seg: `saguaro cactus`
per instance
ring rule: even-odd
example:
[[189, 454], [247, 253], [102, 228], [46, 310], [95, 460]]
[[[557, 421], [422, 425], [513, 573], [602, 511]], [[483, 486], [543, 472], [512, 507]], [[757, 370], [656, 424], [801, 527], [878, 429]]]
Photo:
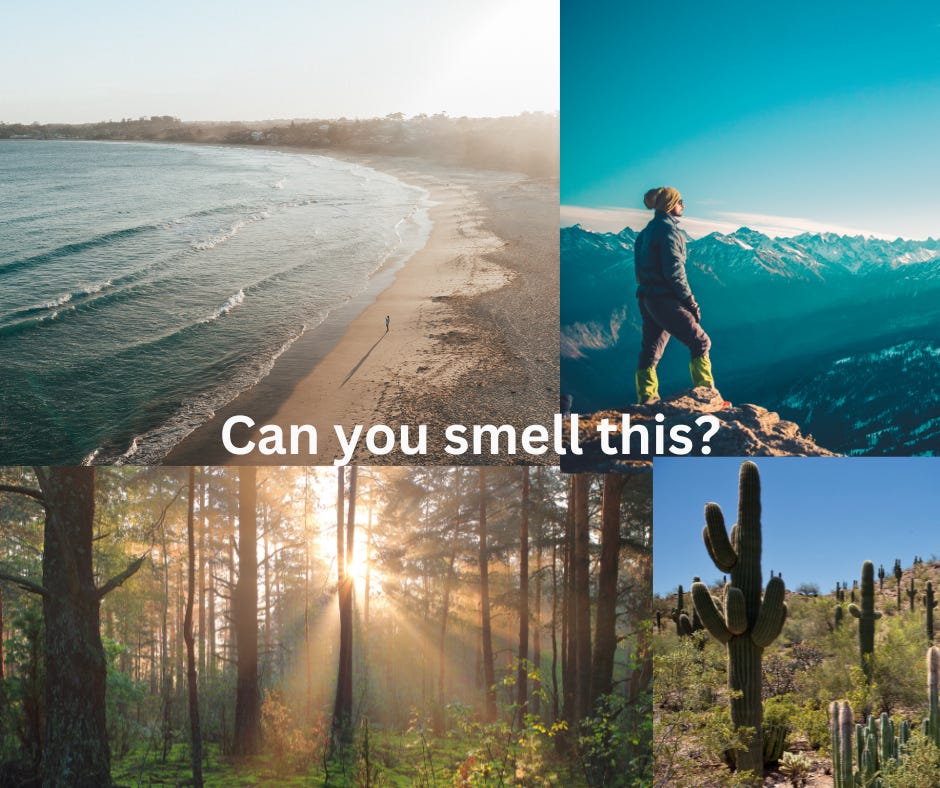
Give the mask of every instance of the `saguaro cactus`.
[[935, 745], [940, 746], [940, 698], [938, 698], [938, 690], [940, 690], [940, 648], [933, 646], [928, 649], [927, 656], [927, 665], [929, 716], [923, 723], [924, 735], [929, 737]]
[[672, 610], [671, 617], [676, 624], [677, 634], [681, 637], [687, 637], [691, 635], [693, 630], [691, 621], [684, 609], [684, 594], [683, 585], [679, 584], [677, 594], [677, 607]]
[[932, 645], [934, 637], [934, 621], [933, 612], [938, 603], [934, 598], [932, 582], [927, 580], [924, 601], [926, 612], [926, 631], [928, 644]]
[[843, 622], [844, 617], [844, 613], [843, 606], [840, 604], [835, 606], [834, 611], [834, 627], [836, 630], [840, 629]]
[[878, 569], [879, 587], [879, 592], [883, 593], [883, 587], [884, 581], [886, 574], [883, 564], [880, 564]]
[[915, 608], [916, 594], [914, 577], [912, 575], [910, 579], [909, 589], [905, 592], [909, 599], [910, 611], [913, 612]]
[[832, 768], [834, 788], [853, 788], [855, 784], [853, 770], [853, 735], [854, 729], [852, 711], [848, 702], [833, 701], [829, 707], [829, 721], [832, 749]]
[[897, 592], [897, 608], [899, 612], [901, 609], [901, 583], [903, 572], [901, 566], [900, 559], [896, 559], [894, 566], [894, 575], [896, 580]]
[[694, 606], [707, 630], [728, 648], [728, 685], [732, 692], [731, 717], [735, 727], [751, 727], [755, 732], [746, 748], [735, 752], [736, 767], [742, 770], [752, 770], [759, 780], [763, 765], [762, 720], [763, 716], [761, 660], [763, 649], [779, 635], [786, 617], [785, 588], [782, 578], [771, 578], [762, 597], [761, 556], [760, 483], [757, 465], [746, 461], [740, 469], [738, 522], [728, 535], [720, 506], [713, 503], [706, 504], [703, 536], [708, 553], [720, 571], [730, 572], [731, 579], [725, 590], [724, 612], [719, 612], [706, 586], [701, 583], [694, 583], [691, 590]]
[[854, 604], [849, 604], [849, 613], [859, 621], [859, 638], [861, 665], [867, 680], [871, 679], [874, 642], [874, 623], [883, 613], [874, 610], [874, 568], [871, 561], [864, 561], [862, 567], [861, 598], [861, 608]]

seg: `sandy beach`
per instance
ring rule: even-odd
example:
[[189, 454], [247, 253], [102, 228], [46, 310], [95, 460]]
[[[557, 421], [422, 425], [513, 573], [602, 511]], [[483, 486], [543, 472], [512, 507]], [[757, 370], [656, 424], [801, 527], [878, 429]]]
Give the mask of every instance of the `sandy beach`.
[[[513, 173], [457, 169], [420, 160], [385, 157], [349, 158], [429, 190], [433, 226], [427, 244], [398, 270], [379, 274], [372, 288], [290, 349], [260, 384], [242, 394], [174, 448], [164, 461], [168, 464], [328, 464], [344, 456], [333, 425], [342, 425], [348, 435], [354, 425], [363, 425], [363, 435], [351, 461], [364, 464], [555, 464], [559, 458], [551, 451], [542, 455], [454, 456], [445, 452], [445, 428], [452, 424], [509, 424], [519, 431], [532, 424], [551, 425], [558, 397], [558, 180], [535, 180]], [[317, 429], [317, 454], [309, 454], [304, 440], [299, 454], [229, 453], [222, 444], [222, 425], [235, 414], [251, 418], [256, 427], [239, 426], [231, 434], [239, 446], [258, 441], [261, 426], [278, 425], [284, 432], [286, 449], [291, 425], [312, 425]], [[410, 427], [412, 444], [416, 443], [419, 425], [427, 425], [427, 454], [405, 455], [397, 445], [390, 453], [376, 454], [365, 447], [364, 434], [372, 425], [387, 425], [399, 437], [402, 424]]]

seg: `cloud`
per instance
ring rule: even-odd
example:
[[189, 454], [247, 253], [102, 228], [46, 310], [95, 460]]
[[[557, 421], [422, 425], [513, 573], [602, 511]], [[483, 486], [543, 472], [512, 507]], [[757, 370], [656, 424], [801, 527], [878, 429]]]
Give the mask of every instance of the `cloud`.
[[[864, 229], [854, 228], [798, 217], [790, 217], [740, 212], [718, 212], [712, 217], [705, 218], [687, 214], [681, 218], [681, 227], [693, 238], [698, 238], [713, 232], [728, 234], [744, 226], [763, 233], [771, 237], [791, 237], [805, 232], [814, 233], [826, 232], [852, 236], [860, 235], [891, 240], [897, 237]], [[653, 216], [649, 210], [614, 207], [592, 207], [563, 204], [560, 208], [560, 226], [569, 226], [577, 223], [595, 232], [618, 232], [626, 226], [638, 231], [644, 227]]]

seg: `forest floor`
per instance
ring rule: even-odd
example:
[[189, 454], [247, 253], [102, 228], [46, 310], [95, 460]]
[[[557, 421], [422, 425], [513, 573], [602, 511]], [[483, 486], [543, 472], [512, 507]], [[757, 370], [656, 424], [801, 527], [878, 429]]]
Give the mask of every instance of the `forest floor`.
[[[267, 753], [249, 758], [235, 758], [223, 755], [216, 744], [204, 745], [203, 783], [206, 788], [227, 788], [235, 786], [332, 786], [339, 788], [364, 785], [381, 786], [512, 785], [519, 779], [534, 779], [536, 784], [578, 787], [588, 785], [577, 763], [559, 758], [542, 747], [523, 753], [490, 749], [477, 739], [460, 735], [446, 736], [430, 740], [401, 733], [376, 734], [371, 754], [366, 759], [361, 746], [351, 748], [346, 758], [327, 761], [321, 753]], [[112, 764], [112, 775], [115, 786], [186, 786], [193, 785], [189, 745], [174, 744], [164, 760], [160, 751], [135, 749]]]

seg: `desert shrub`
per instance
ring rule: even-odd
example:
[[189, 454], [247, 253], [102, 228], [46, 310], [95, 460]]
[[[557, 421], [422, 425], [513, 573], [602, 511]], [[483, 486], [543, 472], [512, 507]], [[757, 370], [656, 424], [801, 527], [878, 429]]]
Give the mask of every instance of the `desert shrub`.
[[897, 762], [891, 761], [881, 772], [882, 788], [940, 788], [940, 749], [928, 738], [923, 736], [919, 731], [914, 731], [905, 749], [904, 756]]
[[[692, 638], [685, 638], [672, 649], [654, 656], [654, 707], [657, 713], [654, 720], [653, 751], [655, 762], [654, 786], [664, 786], [708, 784], [716, 767], [722, 769], [730, 750], [742, 747], [753, 732], [745, 729], [735, 730], [730, 717], [723, 650], [710, 643], [701, 651]], [[748, 775], [744, 772], [733, 774], [725, 770], [722, 776], [723, 785], [747, 784]]]
[[892, 712], [897, 709], [907, 709], [923, 705], [925, 701], [924, 653], [927, 646], [923, 613], [916, 615], [893, 616], [882, 618], [880, 636], [875, 648], [872, 678], [879, 689], [874, 698], [876, 710]]

